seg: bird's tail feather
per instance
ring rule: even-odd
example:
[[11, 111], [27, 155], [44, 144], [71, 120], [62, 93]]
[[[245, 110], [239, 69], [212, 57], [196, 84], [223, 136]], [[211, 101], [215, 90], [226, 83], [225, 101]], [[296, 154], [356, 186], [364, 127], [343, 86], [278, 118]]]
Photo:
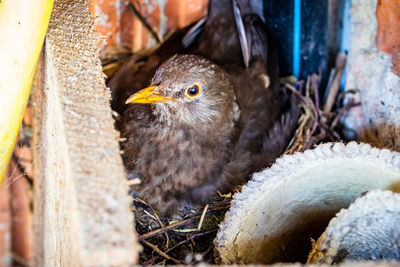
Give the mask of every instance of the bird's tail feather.
[[185, 49], [187, 49], [196, 41], [203, 30], [206, 22], [207, 22], [207, 17], [204, 17], [201, 19], [192, 26], [190, 27], [188, 31], [185, 35], [182, 40], [182, 44]]
[[[262, 0], [248, 1], [250, 0], [211, 0], [209, 6], [207, 18], [207, 22], [202, 33], [199, 42], [201, 45], [194, 52], [200, 55], [206, 55], [218, 64], [231, 63], [239, 62], [242, 56], [244, 64], [248, 68], [252, 59], [259, 56], [263, 57], [266, 64], [267, 52], [266, 28], [259, 14], [259, 10], [255, 10], [255, 7], [262, 7]], [[201, 42], [203, 37], [206, 42]], [[217, 51], [214, 56], [213, 50]]]
[[246, 67], [248, 67], [251, 60], [257, 57], [263, 57], [265, 64], [267, 63], [268, 47], [268, 42], [267, 37], [268, 35], [266, 26], [256, 10], [254, 10], [254, 6], [258, 6], [262, 5], [261, 0], [256, 1], [242, 0], [232, 0], [233, 11], [235, 19], [236, 27], [241, 47], [243, 57]]
[[241, 13], [241, 12], [237, 3], [237, 1], [233, 0], [232, 0], [234, 19], [235, 17], [235, 22], [238, 35], [241, 48], [242, 55], [244, 64], [245, 64], [246, 68], [248, 68], [250, 59], [250, 55], [249, 46], [248, 42], [245, 28]]

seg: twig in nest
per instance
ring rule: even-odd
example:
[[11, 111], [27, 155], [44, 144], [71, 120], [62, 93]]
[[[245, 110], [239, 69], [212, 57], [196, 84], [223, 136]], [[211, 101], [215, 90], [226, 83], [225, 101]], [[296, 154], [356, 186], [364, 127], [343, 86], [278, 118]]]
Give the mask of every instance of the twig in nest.
[[[288, 89], [292, 91], [300, 101], [300, 106], [304, 109], [304, 114], [300, 116], [299, 120], [300, 124], [298, 128], [295, 133], [295, 140], [291, 148], [286, 152], [290, 154], [296, 152], [303, 151], [311, 147], [314, 142], [312, 135], [312, 131], [315, 130], [318, 125], [317, 117], [318, 119], [318, 113], [315, 108], [314, 104], [311, 99], [306, 97], [299, 93], [293, 85], [289, 84], [284, 84]], [[308, 87], [307, 91], [310, 89]], [[306, 84], [309, 86], [309, 83]]]
[[[198, 233], [186, 238], [186, 239], [179, 242], [172, 247], [163, 252], [165, 253], [169, 253], [179, 247], [191, 241], [196, 238], [211, 234], [219, 230], [217, 228], [209, 231]], [[147, 261], [141, 264], [146, 265], [154, 265], [154, 258], [151, 262]], [[203, 255], [207, 254], [209, 251], [211, 247], [212, 250], [213, 246], [211, 241], [211, 245], [203, 254]]]
[[[299, 126], [294, 135], [294, 140], [284, 154], [290, 154], [308, 149], [322, 141], [336, 141], [341, 140], [341, 136], [336, 130], [336, 128], [339, 123], [341, 117], [345, 115], [354, 104], [342, 106], [337, 102], [342, 102], [342, 96], [338, 92], [340, 84], [340, 80], [342, 75], [344, 66], [346, 61], [345, 54], [339, 54], [337, 58], [335, 74], [330, 87], [328, 96], [323, 111], [321, 109], [319, 93], [320, 93], [319, 83], [321, 79], [321, 72], [317, 74], [308, 75], [305, 85], [305, 90], [304, 94], [296, 90], [293, 84], [289, 83], [285, 83], [284, 86], [290, 90], [299, 100], [299, 105], [303, 111], [299, 119]], [[300, 87], [302, 85], [301, 81], [295, 83]], [[335, 108], [332, 112], [332, 108], [336, 102]]]
[[312, 129], [310, 135], [313, 136], [318, 127], [319, 120], [320, 114], [316, 106], [315, 102], [312, 101], [311, 96], [311, 92], [310, 94], [311, 88], [311, 77], [309, 74], [306, 90], [306, 92], [309, 92], [307, 98], [308, 101], [307, 102], [308, 106], [312, 111], [314, 115], [314, 117]]
[[[155, 211], [153, 209], [153, 213], [161, 228], [165, 227], [164, 226], [164, 225]], [[165, 247], [168, 248], [169, 244], [169, 237], [167, 232], [164, 233], [166, 238], [166, 243]]]
[[201, 254], [204, 258], [208, 253], [210, 253], [214, 247], [212, 244], [208, 249]]
[[169, 260], [173, 261], [175, 264], [179, 264], [179, 265], [183, 264], [182, 262], [174, 258], [163, 252], [156, 246], [149, 242], [145, 240], [141, 240], [142, 243], [151, 248], [160, 255], [166, 259]]
[[131, 2], [127, 1], [126, 4], [130, 10], [134, 15], [138, 17], [138, 18], [144, 26], [150, 33], [156, 41], [158, 43], [162, 42], [161, 41], [161, 37], [157, 34], [146, 20], [140, 13], [136, 8]]
[[341, 117], [345, 116], [352, 108], [356, 107], [361, 105], [361, 103], [349, 103], [348, 105], [344, 106], [334, 118], [330, 127], [333, 130], [337, 125]]
[[135, 179], [127, 180], [127, 182], [126, 182], [128, 186], [138, 185], [141, 184], [141, 180], [138, 178], [133, 178]]
[[[358, 89], [349, 89], [345, 91], [340, 93], [337, 98], [336, 109], [337, 109], [341, 108], [339, 107], [339, 103], [340, 103], [345, 99], [346, 95], [355, 95], [360, 93], [360, 90]], [[353, 100], [350, 101], [354, 102], [354, 98]], [[352, 104], [354, 104], [353, 102]]]
[[310, 85], [311, 79], [310, 81], [310, 76], [308, 75], [307, 77], [305, 89], [305, 96], [306, 98], [310, 98]]
[[173, 231], [177, 233], [188, 233], [200, 231], [196, 228], [189, 228], [187, 229], [174, 229]]
[[134, 200], [135, 201], [139, 202], [147, 206], [149, 206], [145, 201], [141, 199], [136, 197]]
[[[144, 210], [144, 213], [154, 220], [156, 221], [157, 220], [156, 217], [155, 217], [146, 210]], [[162, 227], [161, 225], [160, 227]]]
[[318, 75], [314, 73], [314, 74], [311, 75], [311, 79], [312, 85], [314, 89], [314, 94], [316, 110], [319, 111], [320, 109], [320, 108], [319, 101], [320, 103], [319, 96], [319, 91], [318, 82], [319, 84], [321, 77], [321, 75], [322, 74]]
[[200, 216], [194, 216], [196, 217], [189, 218], [175, 223], [152, 231], [139, 236], [139, 240], [142, 240], [153, 236], [166, 231], [177, 227], [196, 219], [200, 218]]
[[342, 51], [337, 57], [336, 61], [335, 74], [330, 88], [328, 88], [329, 92], [329, 93], [328, 97], [324, 106], [324, 113], [329, 113], [331, 110], [336, 100], [336, 97], [338, 93], [340, 86], [340, 82], [346, 62], [346, 54]]
[[192, 239], [213, 233], [219, 230], [217, 229], [212, 229], [212, 230], [200, 233], [195, 234], [190, 236], [190, 238], [188, 238], [178, 243], [166, 251], [166, 253], [168, 253], [178, 247], [181, 246], [186, 243], [190, 241], [192, 241]]
[[197, 230], [200, 230], [202, 226], [205, 216], [209, 206], [209, 204], [206, 204], [206, 205], [203, 210], [198, 226]]

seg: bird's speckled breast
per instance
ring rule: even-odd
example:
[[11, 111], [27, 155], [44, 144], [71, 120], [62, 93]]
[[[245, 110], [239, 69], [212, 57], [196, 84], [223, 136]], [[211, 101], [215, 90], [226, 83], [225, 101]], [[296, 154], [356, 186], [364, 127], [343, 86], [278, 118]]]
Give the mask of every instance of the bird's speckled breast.
[[187, 199], [190, 194], [191, 190], [202, 186], [220, 177], [224, 165], [230, 160], [232, 148], [232, 140], [226, 137], [224, 143], [219, 139], [212, 140], [209, 136], [203, 136], [195, 129], [167, 127], [160, 125], [159, 130], [155, 131], [153, 127], [150, 128], [144, 125], [140, 125], [140, 121], [131, 121], [128, 126], [135, 129], [135, 134], [126, 136], [129, 139], [122, 145], [125, 151], [124, 158], [132, 160], [129, 162], [125, 162], [130, 172], [140, 173], [142, 177], [142, 182], [137, 188], [140, 193], [140, 197], [147, 201], [151, 205], [158, 206], [165, 205], [165, 210], [169, 211], [175, 209], [177, 205], [176, 201]]

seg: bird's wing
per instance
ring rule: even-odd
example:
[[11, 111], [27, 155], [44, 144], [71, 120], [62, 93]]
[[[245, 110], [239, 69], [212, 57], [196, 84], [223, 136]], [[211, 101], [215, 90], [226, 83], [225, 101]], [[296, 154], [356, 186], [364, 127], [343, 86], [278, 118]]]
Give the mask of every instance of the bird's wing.
[[[234, 158], [240, 158], [240, 154], [247, 154], [250, 159], [249, 167], [251, 172], [258, 171], [274, 161], [278, 157], [283, 153], [289, 142], [297, 125], [298, 111], [298, 107], [294, 97], [291, 97], [281, 91], [279, 87], [279, 75], [277, 53], [273, 39], [262, 19], [253, 11], [249, 0], [234, 0], [241, 11], [241, 16], [245, 30], [249, 56], [249, 66], [245, 72], [239, 70], [231, 69], [234, 79], [237, 98], [241, 109], [240, 134], [238, 141], [235, 148], [235, 154]], [[232, 173], [238, 170], [229, 170], [229, 165], [225, 172]], [[243, 84], [248, 86], [243, 87]]]
[[192, 26], [185, 35], [182, 40], [182, 44], [185, 49], [189, 49], [192, 44], [196, 42], [199, 36], [202, 32], [204, 28], [204, 26], [208, 19], [207, 16], [201, 19]]
[[[209, 10], [208, 20], [198, 42], [195, 52], [209, 58], [225, 68], [230, 73], [235, 86], [237, 99], [241, 110], [240, 131], [231, 160], [224, 168], [222, 175], [212, 183], [206, 183], [203, 187], [199, 187], [191, 192], [191, 198], [196, 199], [204, 199], [208, 192], [217, 190], [226, 191], [231, 191], [239, 184], [243, 184], [251, 173], [262, 169], [270, 164], [283, 153], [289, 142], [297, 125], [298, 107], [295, 98], [280, 91], [279, 84], [279, 76], [277, 50], [270, 34], [262, 19], [257, 15], [258, 11], [254, 10], [254, 6], [260, 6], [261, 0], [254, 1], [246, 0], [211, 0]], [[229, 15], [227, 11], [231, 11]]]
[[235, 19], [233, 13], [232, 0], [210, 0], [208, 10], [207, 21], [201, 34], [200, 35], [198, 40], [190, 51], [190, 53], [202, 56], [209, 59], [220, 66], [224, 66], [228, 64], [236, 64], [238, 65], [243, 64], [240, 44], [235, 23]]
[[254, 27], [253, 24], [258, 23], [263, 24], [263, 20], [259, 16], [260, 10], [258, 10], [262, 5], [262, 0], [210, 0], [208, 12], [208, 19], [200, 36], [198, 41], [190, 52], [196, 54], [203, 56], [222, 66], [235, 65], [242, 65], [248, 67], [251, 59], [258, 55], [263, 57], [266, 60], [267, 51], [261, 50], [265, 48], [266, 38], [262, 33], [263, 27]]
[[233, 12], [238, 35], [242, 54], [244, 63], [246, 68], [249, 66], [250, 54], [246, 32], [240, 9], [239, 8], [237, 1], [233, 0]]

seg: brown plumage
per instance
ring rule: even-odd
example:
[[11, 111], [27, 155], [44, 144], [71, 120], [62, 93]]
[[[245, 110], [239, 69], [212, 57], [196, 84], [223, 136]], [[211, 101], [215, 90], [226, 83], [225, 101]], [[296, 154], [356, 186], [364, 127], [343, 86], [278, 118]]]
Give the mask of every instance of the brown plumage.
[[[186, 30], [180, 32], [156, 51], [152, 57], [155, 62], [149, 62], [137, 73], [124, 66], [110, 84], [113, 94], [113, 108], [122, 114], [117, 126], [127, 141], [121, 144], [124, 154], [124, 160], [129, 173], [139, 177], [143, 180], [137, 188], [141, 198], [160, 211], [169, 215], [176, 213], [182, 207], [198, 206], [207, 202], [216, 191], [228, 191], [245, 182], [251, 173], [265, 167], [272, 162], [283, 152], [291, 137], [297, 121], [297, 105], [279, 90], [279, 80], [275, 56], [265, 25], [257, 15], [253, 13], [248, 0], [237, 0], [245, 30], [245, 38], [239, 34], [240, 38], [246, 40], [247, 55], [243, 53], [236, 29], [231, 0], [215, 0], [210, 3], [208, 19], [203, 31], [196, 42], [188, 49], [180, 46], [181, 51], [193, 55], [176, 55], [166, 61], [170, 54], [176, 54], [176, 46], [168, 47], [183, 36]], [[148, 77], [154, 75], [150, 84], [130, 77]], [[134, 104], [125, 105], [121, 102], [134, 93], [127, 101]], [[249, 67], [245, 68], [246, 55], [249, 60]], [[142, 87], [151, 86], [138, 92]]]

